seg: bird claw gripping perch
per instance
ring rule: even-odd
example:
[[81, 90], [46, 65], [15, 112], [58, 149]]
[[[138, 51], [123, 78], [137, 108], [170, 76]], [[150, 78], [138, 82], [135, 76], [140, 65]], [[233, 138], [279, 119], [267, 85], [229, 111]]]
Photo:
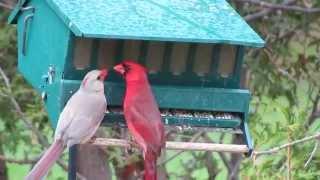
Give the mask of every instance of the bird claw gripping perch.
[[131, 136], [129, 136], [128, 141], [129, 146], [124, 149], [125, 154], [126, 156], [130, 156], [130, 154], [134, 153], [134, 144], [133, 140]]
[[95, 142], [97, 138], [98, 137], [94, 135], [93, 138], [92, 136], [88, 142], [90, 144], [96, 143]]

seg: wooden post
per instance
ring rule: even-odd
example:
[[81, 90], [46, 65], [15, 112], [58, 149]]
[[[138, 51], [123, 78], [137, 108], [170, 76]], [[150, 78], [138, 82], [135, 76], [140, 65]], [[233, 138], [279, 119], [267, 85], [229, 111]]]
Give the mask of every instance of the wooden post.
[[[110, 167], [109, 168], [108, 162], [106, 157], [107, 155], [103, 149], [100, 148], [102, 147], [93, 146], [89, 144], [81, 144], [79, 145], [74, 146], [70, 149], [69, 158], [69, 175], [68, 179], [71, 180], [77, 180], [75, 179], [84, 180], [92, 180], [90, 179], [99, 180], [110, 180], [112, 179]], [[103, 131], [98, 130], [95, 136], [101, 137], [105, 136], [104, 135]]]
[[77, 171], [80, 175], [85, 177], [88, 180], [111, 180], [112, 177], [106, 156], [106, 154], [100, 147], [89, 145], [91, 144], [83, 144], [78, 146], [77, 153], [76, 161], [77, 163]]

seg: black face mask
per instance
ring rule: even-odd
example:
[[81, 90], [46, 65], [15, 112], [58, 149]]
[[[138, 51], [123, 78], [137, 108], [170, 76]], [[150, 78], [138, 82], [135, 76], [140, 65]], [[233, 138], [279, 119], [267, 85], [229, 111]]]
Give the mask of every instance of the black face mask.
[[130, 70], [131, 70], [130, 66], [126, 64], [122, 64], [122, 65], [124, 68], [124, 72], [123, 76], [125, 77]]

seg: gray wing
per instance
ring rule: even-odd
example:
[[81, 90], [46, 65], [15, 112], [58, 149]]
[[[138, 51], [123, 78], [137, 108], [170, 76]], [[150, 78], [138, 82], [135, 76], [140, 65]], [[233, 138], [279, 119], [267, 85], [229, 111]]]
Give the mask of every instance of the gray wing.
[[83, 141], [86, 141], [92, 137], [100, 125], [100, 124], [103, 119], [107, 104], [104, 94], [88, 94], [79, 92], [74, 95], [67, 104], [66, 108], [61, 115], [61, 123], [58, 123], [59, 127], [58, 125], [56, 136], [58, 132], [68, 146], [79, 143]]
[[88, 141], [95, 133], [96, 131], [99, 127], [102, 120], [103, 120], [106, 108], [106, 104], [100, 103], [96, 103], [94, 107], [92, 106], [81, 113], [78, 114], [74, 120], [70, 125], [68, 132], [68, 139], [67, 141], [68, 147], [72, 146], [73, 144], [77, 144], [79, 143]]
[[70, 125], [74, 118], [76, 114], [76, 110], [73, 108], [75, 108], [77, 103], [77, 99], [80, 93], [79, 94], [79, 90], [74, 94], [73, 94], [66, 104], [64, 108], [60, 114], [55, 132], [55, 139], [62, 139], [63, 136], [66, 130]]

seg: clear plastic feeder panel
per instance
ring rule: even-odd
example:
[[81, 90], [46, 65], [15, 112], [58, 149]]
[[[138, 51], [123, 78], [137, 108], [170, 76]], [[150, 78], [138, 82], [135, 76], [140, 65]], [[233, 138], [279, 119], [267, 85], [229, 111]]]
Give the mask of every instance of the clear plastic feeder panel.
[[163, 42], [149, 42], [148, 46], [147, 50], [148, 49], [146, 57], [146, 66], [148, 69], [150, 74], [155, 74], [161, 71], [161, 67], [163, 63], [165, 48], [165, 43]]
[[180, 75], [186, 71], [187, 60], [188, 56], [188, 52], [190, 45], [187, 43], [177, 43], [173, 45], [171, 57], [171, 61], [170, 72], [172, 72], [173, 75]]
[[90, 64], [92, 44], [93, 40], [92, 39], [76, 38], [75, 41], [74, 55], [73, 58], [74, 59], [73, 63], [76, 70], [82, 70], [88, 68]]
[[223, 45], [221, 48], [220, 52], [220, 56], [218, 73], [219, 73], [221, 77], [227, 78], [233, 75], [234, 67], [235, 67], [236, 55], [237, 49], [233, 46]]
[[199, 76], [204, 76], [210, 72], [210, 69], [213, 57], [213, 45], [204, 44], [200, 44], [196, 46], [195, 59], [193, 70], [194, 74], [195, 73]]
[[115, 60], [117, 49], [118, 41], [114, 40], [101, 40], [99, 45], [98, 58], [98, 67], [101, 68], [108, 68], [108, 69], [112, 68], [115, 64]]
[[[236, 61], [237, 47], [228, 45], [221, 45], [220, 48], [214, 44], [204, 44], [184, 43], [178, 42], [172, 43], [151, 41], [131, 40], [96, 39], [76, 38], [75, 40], [74, 57], [73, 63], [76, 70], [83, 70], [89, 68], [95, 68], [94, 63], [96, 63], [98, 68], [112, 68], [117, 63], [123, 60], [133, 60], [141, 63], [145, 65], [149, 71], [150, 74], [159, 74], [160, 77], [163, 73], [175, 76], [181, 76], [194, 74], [200, 77], [212, 78], [213, 72], [217, 72], [220, 77], [227, 78], [233, 76]], [[218, 56], [219, 59], [213, 58]]]
[[142, 41], [131, 40], [127, 40], [124, 42], [123, 51], [123, 57], [121, 57], [125, 60], [132, 60], [137, 61], [139, 57], [140, 53], [140, 46], [141, 48]]

